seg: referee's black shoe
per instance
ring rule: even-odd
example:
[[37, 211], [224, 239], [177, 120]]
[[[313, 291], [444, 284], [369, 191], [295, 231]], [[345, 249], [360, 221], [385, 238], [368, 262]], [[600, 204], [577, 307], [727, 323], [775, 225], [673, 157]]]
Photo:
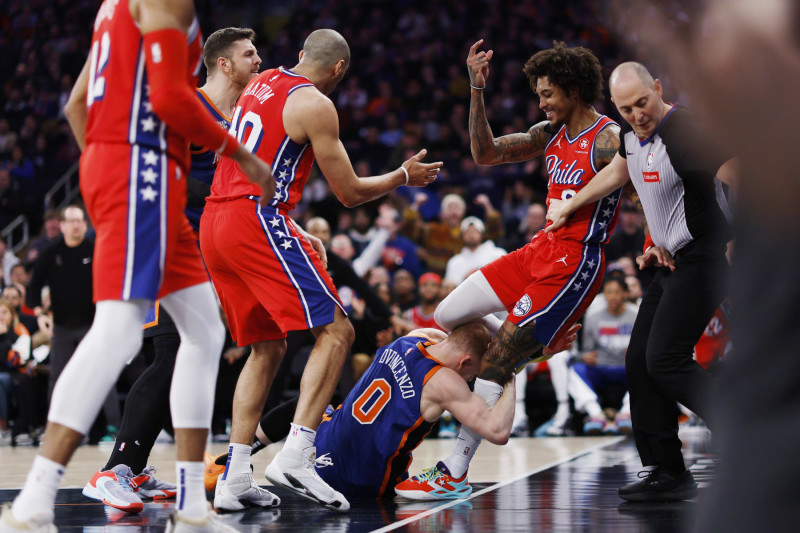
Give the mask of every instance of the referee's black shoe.
[[622, 499], [635, 502], [660, 502], [690, 500], [698, 494], [698, 488], [691, 473], [687, 470], [677, 476], [673, 476], [658, 466], [655, 470], [638, 472], [641, 480], [619, 488], [618, 493]]

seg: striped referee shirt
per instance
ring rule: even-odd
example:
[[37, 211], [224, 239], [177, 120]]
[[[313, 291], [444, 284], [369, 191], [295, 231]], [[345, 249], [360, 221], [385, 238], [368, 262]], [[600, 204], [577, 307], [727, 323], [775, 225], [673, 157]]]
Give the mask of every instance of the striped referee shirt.
[[714, 178], [719, 168], [729, 157], [723, 154], [709, 137], [703, 134], [687, 110], [674, 106], [667, 114], [652, 137], [643, 141], [636, 136], [628, 122], [622, 122], [619, 153], [627, 162], [630, 177], [640, 197], [652, 239], [655, 245], [665, 248], [674, 254], [693, 241], [706, 241], [723, 243], [729, 239], [730, 230], [717, 200]]

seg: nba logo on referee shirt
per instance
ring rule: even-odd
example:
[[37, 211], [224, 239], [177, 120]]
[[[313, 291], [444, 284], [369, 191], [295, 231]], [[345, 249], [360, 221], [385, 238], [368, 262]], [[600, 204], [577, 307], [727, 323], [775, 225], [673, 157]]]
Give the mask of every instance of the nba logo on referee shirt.
[[658, 172], [656, 170], [655, 172], [651, 171], [654, 157], [652, 150], [648, 155], [646, 169], [647, 167], [647, 171], [643, 173], [643, 181], [651, 183], [660, 182], [660, 177]]

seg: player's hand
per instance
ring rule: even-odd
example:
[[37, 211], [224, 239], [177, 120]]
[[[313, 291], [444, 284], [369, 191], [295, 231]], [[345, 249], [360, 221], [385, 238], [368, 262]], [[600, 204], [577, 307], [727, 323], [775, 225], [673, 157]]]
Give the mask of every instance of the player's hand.
[[298, 228], [299, 232], [304, 239], [309, 243], [314, 251], [316, 251], [325, 268], [327, 268], [327, 254], [324, 245], [320, 239], [296, 226]]
[[235, 153], [231, 156], [237, 163], [244, 174], [247, 175], [251, 182], [257, 185], [261, 188], [262, 192], [259, 199], [259, 204], [264, 207], [274, 200], [276, 188], [276, 183], [269, 165], [265, 162], [250, 152], [241, 144]]
[[428, 197], [425, 193], [419, 192], [414, 196], [414, 200], [412, 206], [415, 208], [419, 208], [419, 207], [427, 202], [429, 198]]
[[426, 163], [420, 162], [427, 153], [427, 149], [423, 149], [402, 164], [409, 175], [408, 186], [413, 187], [422, 187], [431, 183], [435, 180], [443, 165], [443, 162]]
[[555, 341], [551, 347], [544, 347], [543, 352], [543, 356], [547, 356], [548, 359], [554, 355], [563, 351], [571, 350], [572, 345], [577, 338], [577, 334], [583, 325], [579, 324], [574, 324], [567, 332], [565, 335]]
[[470, 47], [466, 63], [468, 68], [470, 84], [476, 87], [485, 87], [489, 72], [489, 63], [493, 55], [493, 49], [487, 52], [481, 51], [477, 51], [478, 47], [485, 41], [480, 39]]
[[555, 199], [551, 199], [546, 214], [546, 220], [553, 223], [545, 227], [545, 232], [551, 232], [565, 225], [565, 224], [572, 212], [571, 200], [564, 201]]
[[230, 365], [245, 355], [246, 349], [242, 347], [231, 347], [224, 352], [223, 357], [228, 364]]
[[675, 271], [675, 264], [674, 259], [669, 251], [664, 248], [656, 246], [652, 246], [643, 254], [637, 257], [636, 260], [640, 270], [649, 267], [668, 267], [671, 271]]

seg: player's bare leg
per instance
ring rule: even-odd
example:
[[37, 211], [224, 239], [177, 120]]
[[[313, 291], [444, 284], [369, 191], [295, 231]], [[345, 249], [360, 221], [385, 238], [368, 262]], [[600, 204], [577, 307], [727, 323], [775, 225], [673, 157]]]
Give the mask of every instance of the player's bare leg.
[[283, 448], [267, 468], [265, 474], [269, 480], [334, 510], [345, 511], [349, 509], [349, 502], [324, 482], [315, 471], [316, 451], [315, 444], [316, 431], [337, 384], [346, 355], [354, 339], [354, 331], [349, 321], [341, 310], [336, 308], [334, 322], [312, 330], [317, 339], [302, 377], [299, 401], [289, 435]]

